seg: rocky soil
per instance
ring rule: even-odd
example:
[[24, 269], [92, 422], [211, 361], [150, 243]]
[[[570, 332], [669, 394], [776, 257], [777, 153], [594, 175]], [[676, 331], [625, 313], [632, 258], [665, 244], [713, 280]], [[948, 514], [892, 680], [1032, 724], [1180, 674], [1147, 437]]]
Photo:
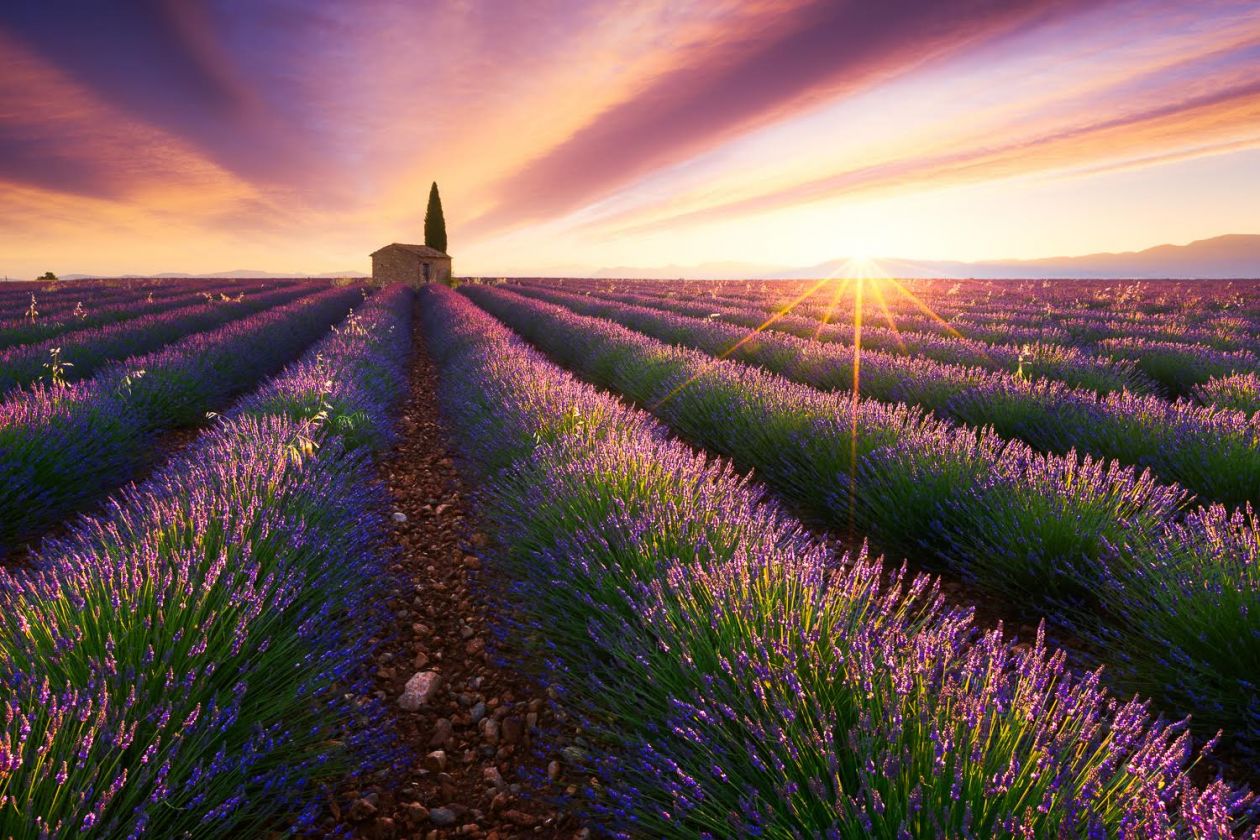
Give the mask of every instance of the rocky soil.
[[403, 581], [391, 604], [395, 631], [377, 653], [376, 692], [393, 713], [381, 726], [393, 726], [414, 754], [414, 761], [401, 776], [345, 793], [330, 804], [329, 832], [373, 839], [384, 838], [586, 838], [590, 832], [553, 803], [573, 788], [560, 755], [548, 755], [533, 747], [538, 728], [555, 726], [544, 691], [513, 672], [493, 664], [486, 648], [491, 639], [485, 607], [474, 593], [485, 589], [480, 560], [469, 552], [482, 538], [471, 529], [467, 501], [446, 445], [436, 406], [436, 372], [418, 335], [413, 351], [410, 395], [401, 413], [401, 440], [381, 467], [394, 498], [393, 527], [401, 551], [395, 569]]

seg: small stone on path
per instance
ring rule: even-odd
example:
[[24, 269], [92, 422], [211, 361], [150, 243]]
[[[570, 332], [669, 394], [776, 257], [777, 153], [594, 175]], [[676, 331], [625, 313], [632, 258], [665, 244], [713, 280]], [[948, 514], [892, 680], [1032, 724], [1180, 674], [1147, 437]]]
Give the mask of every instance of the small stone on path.
[[403, 692], [398, 701], [399, 707], [407, 711], [417, 711], [431, 699], [441, 687], [442, 679], [440, 674], [434, 671], [421, 671], [412, 676], [407, 682]]

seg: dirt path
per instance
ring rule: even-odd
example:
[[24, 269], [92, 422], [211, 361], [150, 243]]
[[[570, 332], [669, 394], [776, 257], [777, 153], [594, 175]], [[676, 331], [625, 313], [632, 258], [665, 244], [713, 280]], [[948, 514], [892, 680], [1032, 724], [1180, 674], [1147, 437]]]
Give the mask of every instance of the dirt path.
[[381, 471], [394, 497], [394, 529], [401, 554], [396, 568], [405, 582], [390, 605], [394, 615], [393, 632], [378, 657], [375, 690], [393, 712], [392, 724], [415, 753], [415, 765], [381, 786], [350, 793], [347, 807], [335, 809], [336, 828], [362, 838], [426, 838], [465, 837], [492, 840], [517, 837], [584, 838], [589, 833], [546, 801], [569, 786], [558, 764], [532, 750], [532, 729], [550, 724], [551, 714], [542, 689], [491, 663], [485, 646], [492, 641], [484, 607], [475, 595], [481, 563], [463, 549], [475, 536], [466, 523], [469, 505], [447, 449], [436, 406], [436, 372], [419, 335], [412, 350], [411, 392], [400, 417], [401, 441], [385, 459]]

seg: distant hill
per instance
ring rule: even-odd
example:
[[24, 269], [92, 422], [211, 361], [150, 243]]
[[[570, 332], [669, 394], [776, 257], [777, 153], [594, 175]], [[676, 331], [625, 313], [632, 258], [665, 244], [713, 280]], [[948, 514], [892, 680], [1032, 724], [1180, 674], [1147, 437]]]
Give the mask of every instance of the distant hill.
[[[888, 274], [899, 277], [975, 278], [981, 279], [1012, 278], [1152, 279], [1157, 278], [1202, 279], [1237, 278], [1260, 278], [1260, 234], [1233, 234], [1192, 242], [1186, 245], [1162, 245], [1135, 252], [1107, 253], [1026, 260], [997, 260], [976, 262], [913, 260], [890, 257], [877, 259], [879, 267]], [[708, 279], [812, 278], [843, 275], [849, 259], [839, 258], [810, 266], [795, 267], [733, 262], [718, 262], [687, 266], [672, 265], [646, 269], [624, 267], [605, 269], [595, 274], [600, 277], [628, 277]]]
[[[922, 273], [909, 276], [953, 276], [986, 278], [1005, 277], [1038, 278], [1130, 278], [1137, 279], [1176, 278], [1191, 279], [1260, 278], [1260, 235], [1233, 234], [1197, 241], [1184, 245], [1161, 245], [1135, 252], [1101, 253], [1072, 257], [1059, 257], [1030, 260], [985, 261], [973, 263], [940, 263], [907, 261], [907, 267], [918, 268]], [[901, 273], [888, 268], [891, 274]]]

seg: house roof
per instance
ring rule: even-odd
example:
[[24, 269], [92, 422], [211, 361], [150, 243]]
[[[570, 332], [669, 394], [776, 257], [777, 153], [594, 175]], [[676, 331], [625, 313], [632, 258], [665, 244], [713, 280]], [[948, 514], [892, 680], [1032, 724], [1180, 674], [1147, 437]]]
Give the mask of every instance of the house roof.
[[392, 243], [373, 252], [369, 256], [374, 256], [387, 250], [392, 249], [400, 249], [404, 251], [421, 257], [450, 259], [449, 255], [436, 249], [423, 245], [396, 243]]

